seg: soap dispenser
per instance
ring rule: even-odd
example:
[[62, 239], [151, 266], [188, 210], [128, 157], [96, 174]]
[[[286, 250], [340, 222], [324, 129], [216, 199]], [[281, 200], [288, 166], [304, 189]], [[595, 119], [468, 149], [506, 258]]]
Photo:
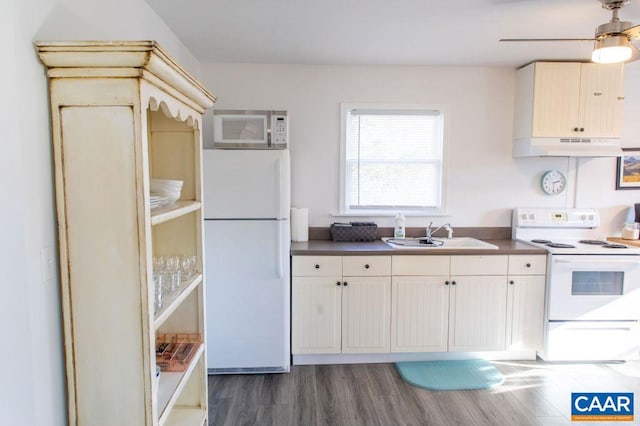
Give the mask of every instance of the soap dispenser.
[[405, 218], [402, 213], [398, 213], [395, 217], [394, 238], [404, 239], [405, 237]]

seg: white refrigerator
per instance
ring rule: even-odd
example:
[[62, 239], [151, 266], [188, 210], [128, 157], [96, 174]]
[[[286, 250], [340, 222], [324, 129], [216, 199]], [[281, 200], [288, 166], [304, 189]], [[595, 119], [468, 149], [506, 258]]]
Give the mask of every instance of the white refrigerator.
[[205, 275], [207, 343], [207, 368], [209, 374], [254, 373], [271, 373], [288, 372], [290, 367], [290, 226], [289, 222], [290, 204], [290, 163], [288, 150], [232, 150], [215, 149], [203, 151], [203, 164]]

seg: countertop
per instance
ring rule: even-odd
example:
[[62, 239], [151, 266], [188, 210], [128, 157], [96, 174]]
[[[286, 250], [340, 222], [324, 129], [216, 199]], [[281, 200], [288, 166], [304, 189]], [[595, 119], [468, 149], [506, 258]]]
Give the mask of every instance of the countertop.
[[330, 240], [311, 240], [307, 242], [291, 242], [291, 255], [335, 255], [339, 256], [352, 255], [445, 255], [497, 255], [520, 254], [547, 254], [546, 250], [535, 247], [525, 243], [513, 240], [486, 240], [482, 240], [498, 246], [498, 249], [441, 249], [437, 248], [429, 249], [395, 249], [389, 246], [380, 240], [369, 242], [337, 242]]

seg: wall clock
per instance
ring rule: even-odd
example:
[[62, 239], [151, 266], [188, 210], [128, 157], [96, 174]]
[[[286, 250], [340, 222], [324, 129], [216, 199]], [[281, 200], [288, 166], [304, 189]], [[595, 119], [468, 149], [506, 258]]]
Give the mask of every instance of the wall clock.
[[566, 179], [564, 175], [559, 171], [555, 170], [550, 170], [543, 174], [540, 182], [541, 188], [545, 194], [550, 195], [556, 195], [561, 193], [566, 187]]

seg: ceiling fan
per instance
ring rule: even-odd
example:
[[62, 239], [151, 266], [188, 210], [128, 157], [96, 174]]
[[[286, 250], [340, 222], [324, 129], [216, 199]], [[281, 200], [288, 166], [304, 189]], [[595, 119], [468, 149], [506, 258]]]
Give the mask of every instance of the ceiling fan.
[[632, 40], [640, 40], [640, 25], [634, 25], [630, 22], [620, 21], [618, 14], [620, 9], [629, 4], [630, 0], [601, 0], [603, 9], [612, 10], [612, 16], [609, 22], [600, 25], [596, 28], [594, 38], [504, 38], [499, 40], [502, 42], [542, 42], [551, 41], [556, 42], [579, 41], [594, 41], [594, 49], [592, 53], [592, 61], [598, 63], [615, 63], [633, 60], [640, 59], [640, 51], [637, 46], [632, 43]]

